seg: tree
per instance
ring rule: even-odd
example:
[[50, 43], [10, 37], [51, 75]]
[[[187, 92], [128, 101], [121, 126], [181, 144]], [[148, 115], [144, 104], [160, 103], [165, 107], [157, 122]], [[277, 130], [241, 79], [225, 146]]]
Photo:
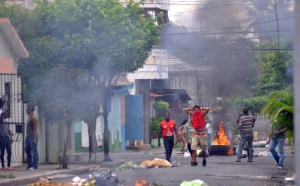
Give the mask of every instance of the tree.
[[[275, 51], [270, 51], [264, 52], [259, 54], [257, 58], [258, 62], [257, 62], [259, 70], [259, 75], [257, 84], [253, 88], [255, 95], [267, 95], [271, 92], [280, 90], [285, 88], [292, 83], [292, 74], [290, 69], [292, 68], [292, 56], [291, 51], [279, 51], [273, 50]], [[263, 42], [262, 47], [275, 49], [278, 46], [273, 42], [269, 42], [264, 44]]]
[[[108, 138], [107, 107], [106, 100], [108, 92], [114, 81], [121, 73], [134, 71], [142, 66], [149, 52], [154, 44], [158, 43], [159, 39], [159, 27], [155, 25], [154, 19], [150, 18], [144, 18], [141, 14], [141, 10], [138, 5], [131, 2], [125, 7], [116, 0], [71, 0], [65, 1], [61, 0], [57, 0], [51, 4], [46, 1], [37, 1], [37, 6], [29, 14], [27, 18], [33, 23], [23, 30], [17, 27], [23, 24], [16, 20], [15, 25], [31, 54], [29, 59], [23, 63], [20, 63], [19, 70], [24, 80], [24, 92], [28, 95], [27, 99], [36, 99], [39, 103], [48, 117], [60, 118], [65, 113], [69, 113], [69, 109], [76, 107], [77, 109], [75, 119], [81, 119], [87, 122], [89, 127], [90, 153], [95, 152], [96, 147], [95, 142], [95, 125], [97, 117], [99, 116], [102, 108], [105, 126], [104, 129], [104, 152], [105, 156], [104, 160], [109, 160]], [[55, 78], [59, 85], [54, 85], [50, 88], [63, 95], [51, 94], [47, 94], [49, 87], [49, 77], [52, 77], [56, 69]], [[57, 98], [65, 96], [66, 94], [70, 96], [70, 101], [60, 107], [52, 107], [52, 101], [59, 102]], [[76, 72], [78, 78], [65, 78], [69, 73], [67, 71]], [[61, 81], [66, 84], [60, 84], [60, 79], [64, 79], [68, 81]], [[63, 68], [66, 72], [59, 70]], [[61, 100], [63, 104], [65, 100]], [[46, 100], [44, 97], [46, 93]]]
[[255, 96], [257, 97], [243, 98], [237, 98], [234, 100], [236, 105], [238, 106], [238, 111], [244, 110], [243, 109], [243, 108], [247, 108], [253, 113], [251, 114], [256, 114], [261, 112], [262, 108], [266, 103], [267, 101], [267, 97], [265, 96]]
[[269, 97], [268, 98], [267, 103], [263, 108], [262, 113], [266, 115], [270, 116], [271, 122], [274, 125], [279, 125], [287, 128], [288, 133], [289, 137], [293, 137], [293, 125], [294, 107], [294, 103], [292, 90], [291, 88], [271, 93]]

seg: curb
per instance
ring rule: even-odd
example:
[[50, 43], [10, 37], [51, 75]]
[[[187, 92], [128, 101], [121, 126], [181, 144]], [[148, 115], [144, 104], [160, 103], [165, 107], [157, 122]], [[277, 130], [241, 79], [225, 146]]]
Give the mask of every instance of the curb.
[[53, 176], [57, 174], [82, 174], [91, 170], [97, 170], [97, 168], [111, 168], [116, 167], [124, 163], [124, 161], [118, 161], [116, 162], [101, 162], [100, 164], [96, 165], [83, 165], [79, 167], [71, 169], [61, 170], [52, 170], [48, 172], [39, 173], [35, 173], [32, 171], [28, 171], [28, 174], [21, 177], [19, 177], [12, 179], [0, 180], [0, 186], [9, 186], [24, 185], [32, 183], [37, 181], [40, 180], [41, 177], [48, 177]]

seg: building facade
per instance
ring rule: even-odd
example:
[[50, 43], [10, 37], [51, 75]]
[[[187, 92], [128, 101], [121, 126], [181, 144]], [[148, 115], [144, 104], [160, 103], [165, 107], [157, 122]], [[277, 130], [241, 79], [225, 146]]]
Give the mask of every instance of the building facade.
[[28, 58], [29, 56], [28, 52], [17, 33], [14, 27], [8, 18], [0, 18], [0, 98], [5, 101], [3, 108], [0, 109], [7, 113], [8, 117], [7, 122], [9, 122], [9, 127], [13, 134], [12, 153], [12, 163], [22, 163], [24, 160], [24, 132], [25, 134], [24, 127], [25, 123], [24, 104], [22, 98], [21, 84], [21, 80], [17, 73], [17, 67], [18, 59], [23, 58]]

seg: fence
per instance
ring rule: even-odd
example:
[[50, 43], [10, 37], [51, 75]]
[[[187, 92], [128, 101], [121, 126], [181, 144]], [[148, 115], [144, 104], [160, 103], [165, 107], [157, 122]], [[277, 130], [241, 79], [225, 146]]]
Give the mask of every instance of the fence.
[[2, 111], [7, 113], [8, 118], [5, 119], [5, 123], [0, 124], [0, 135], [2, 131], [8, 129], [12, 132], [12, 141], [11, 145], [12, 155], [12, 163], [20, 163], [24, 162], [24, 106], [22, 96], [21, 85], [21, 81], [20, 77], [16, 74], [0, 74], [0, 96], [5, 102], [3, 106]]

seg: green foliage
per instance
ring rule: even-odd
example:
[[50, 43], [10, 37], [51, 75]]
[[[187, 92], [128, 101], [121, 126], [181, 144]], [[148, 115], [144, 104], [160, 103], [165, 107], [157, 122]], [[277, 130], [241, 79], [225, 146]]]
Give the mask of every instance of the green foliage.
[[165, 120], [164, 119], [163, 114], [164, 116], [164, 113], [168, 110], [169, 106], [170, 105], [166, 102], [162, 101], [157, 101], [154, 106], [154, 108], [156, 112], [156, 117], [151, 118], [151, 124], [150, 128], [152, 135], [157, 135], [160, 131], [160, 125], [161, 121]]
[[[257, 84], [253, 88], [255, 94], [259, 96], [266, 95], [274, 91], [277, 91], [285, 88], [292, 83], [291, 78], [292, 78], [291, 71], [287, 71], [291, 68], [292, 60], [292, 53], [289, 51], [277, 51], [269, 51], [262, 53], [258, 54], [258, 69], [260, 73]], [[276, 44], [271, 42], [272, 43], [266, 43], [262, 44], [262, 47], [267, 48], [276, 48], [277, 46]]]
[[166, 111], [168, 110], [169, 106], [168, 102], [161, 101], [157, 101], [154, 106], [154, 108], [156, 112], [156, 116], [163, 116]]
[[161, 116], [159, 117], [155, 117], [151, 118], [151, 124], [150, 129], [152, 134], [154, 135], [159, 133], [160, 131], [160, 124], [164, 119], [165, 118]]
[[267, 101], [267, 97], [265, 96], [256, 96], [258, 97], [244, 98], [237, 98], [233, 101], [236, 103], [234, 104], [238, 106], [238, 110], [240, 111], [244, 108], [248, 108], [254, 114], [260, 113], [262, 108], [266, 103]]
[[293, 96], [292, 89], [287, 89], [285, 90], [277, 91], [270, 94], [269, 98], [268, 96], [267, 104], [263, 107], [262, 114], [268, 115], [270, 118], [273, 125], [279, 125], [287, 128], [287, 130], [290, 136], [294, 135], [293, 134], [293, 126], [294, 106], [294, 101]]

